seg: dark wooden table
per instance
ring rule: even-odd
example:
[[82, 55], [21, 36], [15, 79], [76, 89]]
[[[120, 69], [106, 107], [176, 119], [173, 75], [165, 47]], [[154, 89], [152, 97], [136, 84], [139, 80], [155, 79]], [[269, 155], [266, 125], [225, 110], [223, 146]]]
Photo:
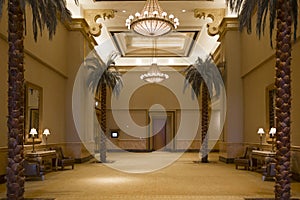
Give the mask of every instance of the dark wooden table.
[[274, 170], [275, 164], [275, 158], [276, 152], [269, 151], [253, 150], [252, 152], [251, 159], [257, 159], [261, 164], [262, 162], [262, 170], [263, 168], [262, 175], [263, 175], [262, 178], [264, 180], [267, 178], [271, 178], [275, 176]]

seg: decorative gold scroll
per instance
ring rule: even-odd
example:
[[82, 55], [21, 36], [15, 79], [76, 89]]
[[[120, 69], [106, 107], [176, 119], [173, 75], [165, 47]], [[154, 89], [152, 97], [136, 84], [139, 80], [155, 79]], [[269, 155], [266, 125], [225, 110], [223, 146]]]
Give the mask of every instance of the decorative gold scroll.
[[225, 9], [195, 9], [194, 12], [194, 17], [197, 18], [207, 18], [207, 17], [212, 19], [212, 22], [207, 24], [208, 28], [208, 34], [211, 36], [217, 35], [219, 32], [219, 26], [221, 22], [225, 15]]

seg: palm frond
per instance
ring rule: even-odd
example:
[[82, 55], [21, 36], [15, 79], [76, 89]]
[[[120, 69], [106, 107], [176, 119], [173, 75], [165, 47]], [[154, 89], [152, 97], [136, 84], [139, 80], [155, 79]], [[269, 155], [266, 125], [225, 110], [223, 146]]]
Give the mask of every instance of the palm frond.
[[223, 87], [223, 81], [219, 70], [212, 60], [211, 56], [208, 56], [204, 61], [200, 58], [198, 57], [193, 65], [188, 66], [184, 71], [185, 77], [184, 86], [184, 90], [183, 88], [184, 92], [190, 84], [194, 92], [192, 92], [192, 98], [196, 97], [194, 96], [199, 97], [202, 84], [206, 85], [210, 94], [212, 95], [214, 90], [215, 91], [215, 95], [219, 97], [221, 90], [222, 85]]
[[86, 68], [91, 71], [87, 79], [87, 85], [91, 90], [93, 93], [98, 88], [100, 83], [100, 79], [101, 77], [104, 72], [105, 68], [103, 67], [99, 67], [100, 65], [100, 63], [97, 57], [96, 56], [92, 56], [88, 58], [86, 58], [84, 63]]
[[297, 37], [297, 33], [298, 17], [298, 0], [292, 0], [292, 14], [294, 25], [294, 41], [296, 41]]
[[2, 11], [4, 3], [4, 0], [0, 0], [0, 18], [2, 15]]
[[114, 64], [116, 59], [119, 54], [117, 52], [113, 52], [109, 55], [107, 63], [105, 64], [101, 59], [96, 52], [93, 52], [90, 56], [85, 59], [85, 67], [86, 67], [91, 71], [88, 77], [87, 82], [88, 87], [94, 92], [99, 86], [103, 84], [107, 86], [112, 90], [114, 95], [118, 96], [120, 92], [123, 85], [121, 72], [118, 72], [118, 71]]
[[[240, 23], [240, 30], [246, 27], [248, 33], [252, 33], [251, 22], [252, 15], [256, 12], [257, 16], [256, 25], [256, 32], [259, 38], [263, 32], [264, 33], [265, 28], [266, 24], [266, 18], [269, 11], [269, 24], [270, 30], [269, 34], [270, 42], [271, 47], [273, 47], [272, 41], [273, 33], [275, 26], [275, 22], [277, 15], [277, 8], [278, 0], [227, 0], [227, 3], [232, 11], [235, 11], [238, 15]], [[294, 40], [296, 40], [297, 33], [298, 17], [298, 0], [289, 0], [291, 4], [292, 9], [291, 10], [290, 16], [292, 16], [294, 28]]]
[[[57, 24], [58, 24], [57, 20], [59, 19], [63, 21], [70, 21], [71, 19], [71, 12], [67, 9], [66, 5], [66, 1], [62, 0], [26, 0], [26, 3], [28, 3], [31, 9], [33, 18], [32, 19], [33, 32], [35, 41], [37, 40], [38, 31], [42, 35], [43, 30], [46, 25], [49, 35], [49, 37], [51, 40], [56, 31]], [[25, 9], [24, 10], [24, 19], [26, 18]], [[74, 0], [76, 4], [78, 4], [78, 0]], [[21, 2], [25, 2], [25, 0], [20, 0]], [[26, 28], [26, 23], [25, 25], [25, 30]]]
[[244, 0], [227, 0], [227, 4], [228, 2], [230, 9], [231, 7], [231, 10], [237, 13], [241, 12], [240, 11]]
[[252, 15], [255, 11], [258, 1], [259, 0], [244, 0], [244, 5], [243, 3], [242, 9], [239, 16], [239, 27], [241, 31], [244, 27], [246, 27], [248, 33], [250, 34], [252, 31]]
[[258, 4], [257, 16], [256, 31], [258, 36], [260, 37], [261, 35], [261, 30], [264, 33], [266, 18], [268, 12], [268, 8], [269, 2], [267, 1], [260, 1], [258, 2], [259, 6]]

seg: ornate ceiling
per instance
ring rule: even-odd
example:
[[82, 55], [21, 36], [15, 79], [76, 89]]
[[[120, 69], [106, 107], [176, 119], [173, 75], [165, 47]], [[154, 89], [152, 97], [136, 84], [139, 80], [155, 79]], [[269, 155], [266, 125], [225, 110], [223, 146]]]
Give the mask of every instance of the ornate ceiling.
[[[141, 11], [145, 2], [141, 0], [79, 0], [81, 6], [76, 6], [73, 0], [67, 0], [68, 7], [72, 12], [74, 18], [84, 18], [90, 27], [89, 33], [94, 36], [95, 41], [100, 45], [103, 41], [109, 45], [108, 49], [111, 48], [121, 52], [122, 60], [117, 64], [125, 66], [130, 58], [130, 63], [134, 63], [132, 59], [137, 58], [153, 57], [154, 54], [162, 60], [172, 58], [176, 60], [172, 63], [181, 63], [178, 65], [186, 65], [181, 62], [175, 61], [181, 57], [190, 58], [201, 48], [207, 54], [214, 52], [218, 45], [217, 38], [218, 26], [225, 14], [226, 5], [225, 0], [159, 0], [162, 7], [167, 13], [172, 13], [179, 18], [180, 24], [177, 31], [160, 38], [156, 39], [156, 49], [153, 48], [154, 44], [153, 39], [140, 36], [126, 29], [125, 25], [125, 21], [130, 14], [134, 14]], [[186, 59], [188, 64], [190, 60]]]

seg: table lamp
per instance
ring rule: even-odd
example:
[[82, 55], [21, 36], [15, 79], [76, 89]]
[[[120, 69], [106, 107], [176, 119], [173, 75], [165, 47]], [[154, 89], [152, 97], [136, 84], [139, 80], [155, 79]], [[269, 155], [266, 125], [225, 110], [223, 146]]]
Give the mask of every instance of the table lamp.
[[272, 139], [272, 152], [274, 152], [274, 137], [276, 133], [276, 128], [272, 127], [269, 132], [270, 136]]
[[34, 128], [31, 129], [29, 134], [30, 134], [33, 140], [33, 148], [32, 152], [35, 153], [34, 144], [35, 144], [34, 139], [35, 139], [35, 135], [37, 135], [38, 134], [36, 129]]
[[50, 132], [49, 129], [44, 129], [43, 134], [44, 136], [45, 134], [46, 144], [46, 149], [47, 147], [47, 138], [49, 134], [50, 136]]
[[257, 132], [257, 134], [261, 135], [260, 136], [260, 146], [262, 149], [262, 137], [264, 133], [265, 133], [263, 128], [259, 128]]

